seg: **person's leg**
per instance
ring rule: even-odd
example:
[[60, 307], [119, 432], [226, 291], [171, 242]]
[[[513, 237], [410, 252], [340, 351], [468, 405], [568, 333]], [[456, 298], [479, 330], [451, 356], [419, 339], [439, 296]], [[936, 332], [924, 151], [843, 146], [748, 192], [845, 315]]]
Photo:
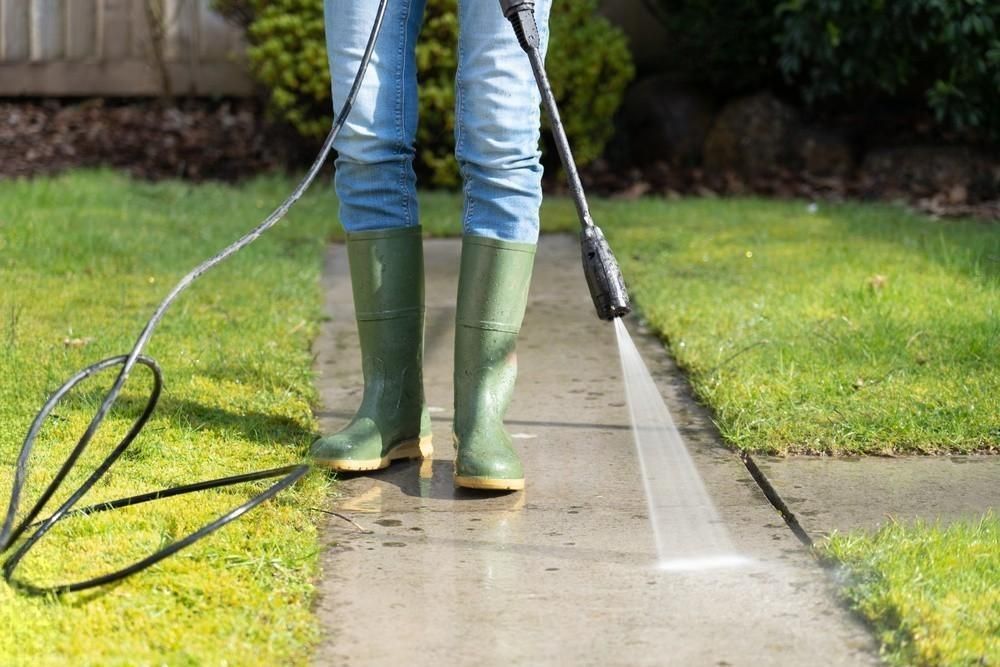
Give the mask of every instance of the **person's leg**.
[[[496, 0], [460, 0], [459, 68], [456, 78], [456, 152], [464, 182], [463, 244], [457, 306], [454, 389], [455, 399], [456, 484], [462, 487], [501, 490], [523, 489], [524, 472], [502, 423], [516, 379], [516, 342], [525, 310], [538, 232], [542, 172], [539, 148], [540, 99], [529, 64]], [[544, 46], [547, 41], [547, 22], [550, 0], [536, 2], [536, 14]]]
[[[391, 0], [371, 65], [351, 114], [335, 144], [337, 151], [335, 185], [340, 201], [341, 222], [345, 227], [365, 386], [362, 404], [347, 428], [314, 442], [311, 453], [316, 463], [340, 471], [370, 470], [385, 467], [394, 459], [431, 456], [430, 423], [424, 399], [422, 376], [423, 332], [423, 257], [412, 162], [417, 118], [416, 73], [414, 50], [425, 0]], [[326, 28], [332, 78], [334, 113], [338, 112], [353, 82], [378, 6], [374, 0], [325, 0]]]
[[[334, 146], [337, 151], [335, 185], [340, 204], [340, 219], [347, 233], [419, 225], [413, 162], [418, 113], [415, 47], [426, 0], [390, 0], [380, 36], [367, 73], [353, 108]], [[324, 0], [327, 45], [332, 82], [333, 110], [338, 114], [352, 85], [376, 15], [378, 0]]]
[[[463, 229], [465, 234], [521, 243], [536, 243], [538, 234], [538, 213], [542, 198], [539, 138], [540, 116], [540, 96], [526, 55], [518, 44], [510, 23], [504, 18], [498, 0], [459, 0], [460, 35], [456, 81], [456, 153], [464, 183]], [[551, 0], [538, 0], [534, 6], [544, 53], [548, 43], [548, 18]]]

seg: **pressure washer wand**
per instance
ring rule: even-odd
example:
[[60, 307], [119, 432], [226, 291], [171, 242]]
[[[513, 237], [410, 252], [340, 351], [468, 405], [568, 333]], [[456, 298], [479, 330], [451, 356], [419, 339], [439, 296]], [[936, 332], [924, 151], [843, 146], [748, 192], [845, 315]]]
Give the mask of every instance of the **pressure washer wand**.
[[584, 274], [599, 318], [608, 321], [625, 316], [631, 310], [627, 289], [617, 261], [600, 228], [593, 222], [582, 184], [547, 75], [540, 50], [540, 40], [535, 19], [533, 0], [499, 0], [506, 18], [511, 22], [520, 45], [528, 56], [542, 99], [543, 104], [549, 116], [558, 152], [568, 176], [570, 190], [582, 228], [581, 241]]

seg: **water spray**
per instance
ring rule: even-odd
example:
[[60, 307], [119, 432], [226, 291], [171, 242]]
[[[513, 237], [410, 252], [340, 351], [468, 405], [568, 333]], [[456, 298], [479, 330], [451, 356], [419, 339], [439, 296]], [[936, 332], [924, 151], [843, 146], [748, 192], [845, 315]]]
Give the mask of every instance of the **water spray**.
[[576, 208], [581, 227], [581, 245], [584, 274], [599, 318], [608, 321], [623, 317], [631, 311], [627, 289], [617, 261], [602, 231], [593, 221], [582, 184], [545, 68], [540, 48], [540, 39], [535, 18], [533, 0], [499, 0], [505, 16], [512, 25], [520, 45], [528, 56], [543, 103], [550, 120], [559, 156], [568, 177], [570, 192]]

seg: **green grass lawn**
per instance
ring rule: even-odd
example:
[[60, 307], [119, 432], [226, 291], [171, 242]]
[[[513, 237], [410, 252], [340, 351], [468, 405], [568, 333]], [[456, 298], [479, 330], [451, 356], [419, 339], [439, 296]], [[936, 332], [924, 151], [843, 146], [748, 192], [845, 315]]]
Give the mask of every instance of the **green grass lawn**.
[[960, 522], [947, 527], [918, 523], [914, 525], [890, 524], [874, 535], [833, 535], [823, 549], [826, 555], [842, 563], [846, 595], [855, 609], [873, 624], [883, 645], [883, 656], [893, 665], [1000, 665], [1000, 519], [991, 513], [976, 522]]
[[758, 452], [855, 454], [997, 452], [1000, 438], [1000, 225], [967, 221], [935, 221], [884, 205], [822, 205], [812, 214], [805, 203], [719, 200], [645, 200], [626, 205], [602, 201], [594, 211], [605, 224], [640, 310], [653, 328], [661, 333], [701, 399], [710, 406], [723, 436], [737, 447]]
[[[594, 201], [594, 214], [613, 242], [641, 311], [666, 340], [730, 443], [754, 451], [855, 453], [996, 451], [1000, 439], [1000, 280], [1000, 228], [973, 222], [935, 222], [885, 206], [843, 205], [809, 212], [801, 202], [643, 200], [635, 202]], [[20, 440], [45, 397], [73, 372], [99, 359], [126, 352], [155, 305], [183, 273], [261, 220], [292, 186], [287, 178], [264, 178], [242, 186], [137, 183], [108, 172], [83, 172], [30, 182], [0, 182], [0, 492], [7, 492]], [[147, 351], [164, 366], [166, 385], [160, 409], [138, 442], [83, 504], [180, 483], [297, 462], [315, 435], [310, 345], [322, 316], [318, 280], [324, 243], [340, 234], [330, 188], [317, 185], [285, 222], [247, 251], [209, 275], [176, 304]], [[0, 585], [1, 664], [215, 664], [305, 663], [318, 633], [310, 608], [318, 551], [314, 512], [329, 487], [324, 476], [316, 476], [189, 550], [120, 586], [60, 599], [27, 599]], [[261, 487], [212, 492], [66, 522], [28, 559], [22, 575], [50, 585], [103, 572], [144, 555], [222, 513]], [[84, 386], [43, 433], [31, 472], [30, 499], [56, 467], [91, 415], [111, 373]], [[83, 460], [77, 482], [126, 428], [138, 410], [149, 379], [138, 369], [120, 407]], [[457, 234], [462, 202], [452, 194], [424, 194], [421, 219], [429, 235]], [[551, 197], [543, 210], [544, 231], [573, 231], [577, 226], [569, 201]]]

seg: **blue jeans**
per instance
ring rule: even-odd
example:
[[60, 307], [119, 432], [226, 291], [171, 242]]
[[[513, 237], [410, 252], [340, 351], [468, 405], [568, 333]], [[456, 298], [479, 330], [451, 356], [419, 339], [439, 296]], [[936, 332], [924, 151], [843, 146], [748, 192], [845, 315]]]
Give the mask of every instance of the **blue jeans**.
[[[540, 99], [528, 61], [496, 0], [458, 0], [460, 32], [456, 78], [456, 154], [464, 184], [463, 233], [508, 241], [536, 243], [538, 235], [542, 172], [539, 147]], [[423, 17], [425, 0], [391, 0], [367, 76], [348, 120], [336, 142], [337, 156], [335, 186], [340, 202], [340, 219], [348, 232], [419, 225], [413, 157], [418, 111], [415, 47]], [[327, 44], [330, 62], [334, 110], [338, 113], [353, 81], [376, 14], [377, 0], [324, 0]], [[548, 38], [547, 22], [551, 0], [536, 0], [535, 10], [544, 49]]]

